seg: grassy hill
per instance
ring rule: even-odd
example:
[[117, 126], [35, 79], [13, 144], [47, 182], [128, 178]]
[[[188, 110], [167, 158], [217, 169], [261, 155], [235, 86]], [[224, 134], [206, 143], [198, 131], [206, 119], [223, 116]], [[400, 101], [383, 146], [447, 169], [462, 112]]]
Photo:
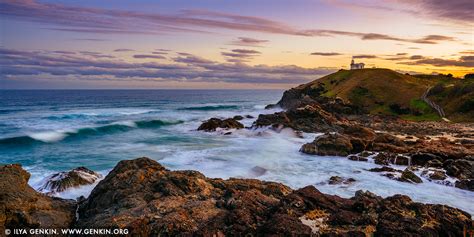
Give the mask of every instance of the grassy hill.
[[422, 95], [430, 88], [431, 88], [428, 98], [441, 106], [445, 111], [447, 117], [456, 121], [470, 121], [474, 120], [468, 115], [472, 114], [474, 102], [473, 96], [474, 86], [473, 80], [465, 80], [442, 76], [421, 75], [415, 76], [402, 74], [388, 69], [361, 69], [359, 70], [341, 70], [306, 84], [301, 85], [292, 89], [294, 94], [296, 90], [308, 95], [328, 97], [338, 97], [357, 106], [367, 113], [374, 114], [379, 114], [396, 115], [406, 119], [419, 121], [424, 120], [441, 120], [437, 112], [421, 99]]

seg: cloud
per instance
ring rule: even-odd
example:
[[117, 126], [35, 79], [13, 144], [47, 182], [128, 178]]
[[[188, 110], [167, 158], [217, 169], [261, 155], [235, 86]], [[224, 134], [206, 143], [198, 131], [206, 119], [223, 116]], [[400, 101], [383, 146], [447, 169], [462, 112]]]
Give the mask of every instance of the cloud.
[[228, 58], [226, 60], [229, 62], [235, 63], [239, 63], [246, 62], [252, 59], [256, 56], [262, 53], [260, 52], [255, 50], [241, 49], [234, 49], [230, 51], [232, 52], [223, 52], [220, 54]]
[[[14, 19], [57, 26], [49, 29], [56, 30], [89, 33], [114, 34], [165, 34], [179, 32], [211, 33], [207, 29], [220, 29], [290, 35], [312, 37], [327, 37], [342, 36], [357, 37], [363, 40], [383, 40], [427, 44], [436, 44], [443, 41], [450, 41], [454, 39], [448, 36], [432, 35], [411, 39], [398, 37], [385, 34], [317, 29], [298, 29], [284, 23], [260, 17], [248, 16], [203, 10], [185, 10], [178, 14], [165, 14], [131, 11], [105, 9], [73, 6], [40, 2], [33, 0], [1, 0], [0, 5], [0, 14]], [[246, 44], [256, 44], [259, 40], [241, 37], [240, 42]]]
[[[454, 66], [455, 67], [464, 67], [473, 68], [474, 66], [474, 56], [462, 56], [458, 59], [451, 59], [431, 58], [427, 58], [419, 55], [415, 55], [410, 58], [412, 59], [416, 59], [415, 61], [405, 62], [401, 62], [398, 64], [413, 65], [430, 65], [438, 67]], [[415, 56], [419, 56], [420, 57], [415, 57]]]
[[417, 8], [418, 12], [432, 17], [441, 20], [448, 20], [460, 23], [468, 24], [472, 25], [474, 20], [472, 15], [474, 10], [474, 2], [471, 0], [457, 0], [453, 1], [439, 0], [420, 0], [416, 1], [406, 0], [400, 0], [407, 4], [411, 8]]
[[353, 57], [353, 58], [362, 59], [372, 59], [379, 58], [375, 55], [356, 55], [354, 56]]
[[232, 42], [231, 41], [231, 45], [243, 46], [250, 47], [262, 47], [262, 44], [268, 43], [270, 41], [268, 40], [263, 40], [246, 37], [239, 37], [238, 39]]
[[136, 54], [138, 55], [133, 55], [134, 58], [139, 59], [166, 59], [166, 57], [159, 55], [152, 55], [140, 54]]
[[136, 50], [124, 48], [119, 48], [121, 49], [115, 49], [114, 52], [131, 52]]
[[293, 65], [270, 66], [266, 65], [257, 65], [253, 66], [241, 63], [221, 63], [199, 57], [194, 55], [180, 56], [172, 59], [171, 63], [143, 62], [127, 62], [117, 59], [95, 59], [81, 53], [73, 55], [58, 54], [42, 51], [23, 51], [0, 48], [0, 78], [13, 79], [28, 76], [35, 78], [53, 77], [57, 81], [67, 77], [79, 80], [145, 81], [198, 82], [210, 82], [260, 84], [298, 84], [307, 82], [337, 70], [336, 68], [304, 68]]
[[344, 55], [339, 53], [333, 52], [314, 52], [309, 55], [324, 56], [335, 56]]
[[474, 50], [465, 50], [467, 51], [462, 51], [458, 53], [460, 54], [466, 54], [473, 55], [474, 54]]

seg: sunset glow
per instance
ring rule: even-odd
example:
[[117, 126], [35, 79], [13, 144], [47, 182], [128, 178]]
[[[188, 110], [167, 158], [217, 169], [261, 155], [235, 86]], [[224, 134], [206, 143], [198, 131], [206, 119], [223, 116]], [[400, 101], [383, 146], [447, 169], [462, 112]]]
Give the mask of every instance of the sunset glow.
[[347, 69], [353, 56], [357, 62], [364, 62], [367, 67], [381, 67], [409, 73], [450, 73], [459, 77], [474, 72], [474, 22], [472, 16], [474, 4], [471, 0], [445, 1], [435, 0], [409, 1], [405, 0], [361, 1], [335, 0], [291, 0], [228, 1], [214, 0], [192, 1], [181, 0], [151, 1], [147, 0], [133, 1], [82, 1], [0, 0], [1, 27], [0, 70], [0, 88], [26, 88], [30, 89], [65, 88], [195, 88], [209, 89], [230, 88], [286, 88], [309, 81], [340, 69]]

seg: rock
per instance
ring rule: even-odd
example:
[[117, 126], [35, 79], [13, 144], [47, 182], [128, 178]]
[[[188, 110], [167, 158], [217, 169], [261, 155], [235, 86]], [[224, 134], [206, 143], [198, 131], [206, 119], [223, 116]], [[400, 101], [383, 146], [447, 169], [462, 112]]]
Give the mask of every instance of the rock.
[[208, 120], [201, 124], [197, 130], [202, 130], [207, 132], [211, 132], [216, 131], [217, 128], [230, 129], [239, 129], [244, 128], [243, 124], [232, 118], [224, 119], [224, 120], [217, 118], [212, 118]]
[[384, 166], [380, 168], [372, 168], [368, 170], [371, 172], [402, 172], [402, 171], [395, 169], [391, 167], [385, 166]]
[[400, 165], [409, 166], [411, 165], [411, 158], [409, 157], [404, 156], [400, 155], [395, 156], [393, 159], [389, 160], [392, 161], [390, 162], [396, 165]]
[[364, 233], [371, 233], [375, 236], [427, 236], [462, 236], [463, 227], [471, 223], [471, 216], [464, 211], [444, 205], [423, 204], [414, 202], [407, 196], [399, 195], [383, 198], [369, 192], [357, 191], [354, 197], [348, 199], [322, 193], [313, 186], [308, 186], [294, 191], [281, 184], [250, 179], [211, 179], [195, 171], [169, 171], [158, 163], [147, 158], [141, 158], [133, 160], [122, 161], [96, 186], [88, 198], [81, 201], [77, 210], [78, 219], [74, 218], [76, 207], [74, 202], [46, 196], [35, 191], [27, 184], [29, 174], [18, 165], [2, 166], [0, 184], [0, 223], [7, 228], [127, 228], [131, 236], [270, 236], [364, 236]]
[[233, 117], [233, 119], [239, 121], [244, 119], [244, 117], [240, 115], [237, 115]]
[[374, 160], [375, 164], [384, 165], [389, 165], [390, 163], [390, 161], [393, 156], [394, 155], [390, 153], [380, 152], [382, 153], [378, 153], [374, 158]]
[[269, 109], [278, 108], [278, 105], [276, 104], [268, 104], [270, 105], [266, 105], [264, 109]]
[[264, 168], [259, 166], [256, 166], [251, 169], [251, 174], [256, 177], [264, 175], [267, 171], [268, 170]]
[[427, 153], [416, 153], [411, 155], [411, 160], [413, 165], [416, 165], [423, 166], [429, 162], [432, 161], [437, 160], [441, 160], [441, 158], [433, 154]]
[[344, 178], [337, 176], [333, 176], [331, 177], [330, 178], [328, 184], [332, 185], [341, 184], [350, 184], [356, 181], [355, 179], [351, 178]]
[[359, 154], [358, 155], [358, 156], [366, 158], [374, 154], [374, 152], [366, 151], [364, 151]]
[[72, 200], [65, 200], [47, 196], [37, 192], [27, 184], [30, 177], [29, 173], [22, 169], [21, 165], [15, 164], [13, 165], [6, 165], [0, 166], [0, 172], [1, 176], [0, 181], [0, 228], [12, 229], [16, 228], [66, 228], [71, 227], [75, 219], [76, 202]]
[[365, 162], [369, 160], [365, 157], [362, 157], [358, 155], [352, 155], [348, 156], [349, 161], [350, 160], [357, 161], [363, 161]]
[[80, 186], [92, 184], [102, 177], [102, 175], [91, 170], [85, 167], [79, 167], [67, 172], [60, 172], [47, 177], [45, 179], [43, 182], [44, 184], [37, 190], [45, 193], [53, 194], [58, 192], [62, 192], [70, 188], [74, 188]]
[[444, 171], [436, 169], [434, 169], [430, 168], [430, 169], [423, 170], [421, 174], [422, 176], [427, 178], [431, 180], [445, 180], [447, 177]]
[[295, 130], [306, 132], [314, 132], [331, 131], [338, 127], [338, 125], [341, 121], [333, 115], [324, 110], [316, 104], [311, 105], [307, 105], [303, 107], [300, 107], [286, 111], [279, 112], [272, 114], [261, 114], [255, 122], [254, 125], [256, 127], [263, 127], [270, 126], [275, 128], [278, 127], [286, 127], [291, 128]]
[[474, 179], [474, 161], [462, 159], [458, 159], [460, 160], [453, 160], [455, 161], [450, 160], [446, 161], [443, 165], [447, 172], [446, 173], [451, 176], [461, 179]]
[[398, 180], [402, 182], [415, 183], [422, 183], [421, 177], [420, 179], [416, 174], [415, 174], [407, 168], [402, 172], [401, 176]]
[[438, 159], [434, 159], [429, 161], [425, 164], [425, 167], [427, 167], [442, 168], [443, 167], [443, 163], [439, 160]]
[[327, 133], [318, 137], [311, 143], [304, 144], [301, 148], [300, 151], [307, 154], [311, 154], [327, 156], [345, 156], [349, 155], [352, 151], [352, 145], [349, 138], [347, 136], [336, 133]]
[[474, 193], [474, 179], [463, 179], [455, 182], [455, 187], [466, 190], [473, 191]]
[[245, 117], [249, 119], [253, 119], [255, 117], [251, 115], [246, 115]]

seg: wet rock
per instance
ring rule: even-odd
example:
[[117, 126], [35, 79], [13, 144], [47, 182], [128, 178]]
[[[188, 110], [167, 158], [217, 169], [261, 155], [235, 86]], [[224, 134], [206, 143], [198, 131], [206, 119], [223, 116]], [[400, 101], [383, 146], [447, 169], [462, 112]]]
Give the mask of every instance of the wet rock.
[[425, 167], [427, 167], [442, 168], [443, 167], [443, 163], [439, 160], [438, 159], [434, 159], [429, 161], [425, 164]]
[[428, 170], [423, 170], [421, 174], [422, 176], [427, 178], [431, 180], [445, 180], [447, 177], [444, 171], [435, 169], [426, 169]]
[[246, 115], [245, 117], [249, 119], [253, 119], [255, 117], [251, 115]]
[[407, 166], [411, 165], [411, 158], [409, 157], [404, 156], [400, 155], [398, 155], [394, 157], [389, 161], [392, 163], [396, 165], [402, 165]]
[[455, 182], [455, 187], [466, 190], [473, 191], [474, 191], [474, 179], [463, 179]]
[[240, 115], [237, 115], [233, 117], [233, 119], [239, 121], [244, 119], [244, 117]]
[[315, 104], [313, 105], [308, 105], [286, 111], [279, 112], [272, 114], [261, 114], [255, 122], [254, 125], [256, 127], [265, 127], [269, 126], [274, 127], [286, 127], [305, 132], [318, 132], [325, 131], [334, 130], [335, 127], [338, 127], [339, 119], [330, 113], [324, 110], [320, 107]]
[[360, 153], [359, 152], [358, 156], [366, 158], [374, 154], [374, 152], [366, 151], [364, 151]]
[[311, 143], [304, 144], [301, 148], [300, 151], [307, 154], [311, 154], [327, 156], [345, 156], [349, 155], [352, 151], [352, 145], [349, 137], [342, 135], [338, 133], [327, 133], [318, 137]]
[[424, 236], [428, 233], [433, 236], [462, 236], [463, 227], [471, 223], [471, 215], [460, 210], [443, 205], [422, 204], [414, 202], [407, 196], [399, 195], [383, 198], [368, 192], [359, 191], [350, 199], [322, 193], [311, 185], [294, 191], [281, 184], [250, 179], [210, 179], [195, 171], [169, 171], [156, 162], [147, 158], [141, 158], [129, 161], [121, 161], [96, 187], [87, 199], [82, 200], [77, 210], [78, 220], [74, 220], [75, 202], [49, 197], [34, 191], [27, 183], [29, 175], [18, 166], [1, 166], [0, 197], [0, 224], [8, 228], [68, 228], [127, 228], [133, 236], [172, 236], [176, 235], [219, 236], [240, 236], [244, 235], [261, 236], [271, 234], [278, 236], [287, 235], [357, 236], [368, 231], [376, 236]]
[[349, 158], [347, 159], [354, 161], [363, 161], [365, 162], [369, 160], [365, 157], [362, 157], [358, 155], [351, 155], [347, 157]]
[[355, 179], [351, 178], [345, 178], [337, 176], [333, 176], [329, 178], [328, 184], [332, 185], [341, 184], [350, 184], [356, 181]]
[[224, 120], [217, 118], [212, 118], [208, 120], [201, 124], [197, 130], [202, 130], [207, 132], [211, 132], [216, 131], [217, 128], [230, 129], [239, 129], [244, 128], [243, 124], [232, 118], [224, 119]]
[[76, 203], [72, 200], [65, 200], [47, 196], [37, 192], [27, 184], [30, 177], [29, 173], [22, 169], [20, 165], [15, 164], [13, 165], [6, 165], [0, 166], [0, 172], [1, 176], [0, 181], [0, 229], [3, 227], [7, 229], [20, 228], [69, 228], [74, 223]]
[[374, 162], [375, 164], [384, 165], [389, 165], [390, 163], [390, 161], [394, 155], [390, 153], [380, 152], [382, 153], [378, 153], [374, 158]]
[[450, 160], [446, 161], [443, 165], [447, 172], [446, 173], [451, 176], [461, 179], [474, 179], [474, 161], [467, 160], [463, 159], [458, 159], [460, 160]]
[[67, 172], [60, 172], [47, 177], [46, 177], [38, 191], [51, 194], [62, 192], [66, 190], [71, 188], [75, 188], [80, 186], [92, 184], [102, 177], [102, 175], [91, 170], [85, 167], [79, 167], [74, 169]]
[[407, 168], [402, 172], [401, 176], [398, 180], [402, 182], [415, 183], [422, 183], [421, 177], [420, 179], [416, 174], [415, 174]]
[[412, 164], [415, 165], [423, 166], [427, 164], [428, 162], [436, 160], [440, 161], [441, 159], [440, 157], [433, 154], [427, 153], [417, 153], [411, 155]]
[[368, 170], [371, 172], [402, 172], [402, 171], [395, 169], [391, 167], [385, 166], [384, 166], [380, 168], [372, 168]]
[[257, 177], [260, 176], [264, 175], [267, 171], [268, 170], [264, 168], [259, 166], [256, 166], [252, 168], [251, 171], [252, 175]]

